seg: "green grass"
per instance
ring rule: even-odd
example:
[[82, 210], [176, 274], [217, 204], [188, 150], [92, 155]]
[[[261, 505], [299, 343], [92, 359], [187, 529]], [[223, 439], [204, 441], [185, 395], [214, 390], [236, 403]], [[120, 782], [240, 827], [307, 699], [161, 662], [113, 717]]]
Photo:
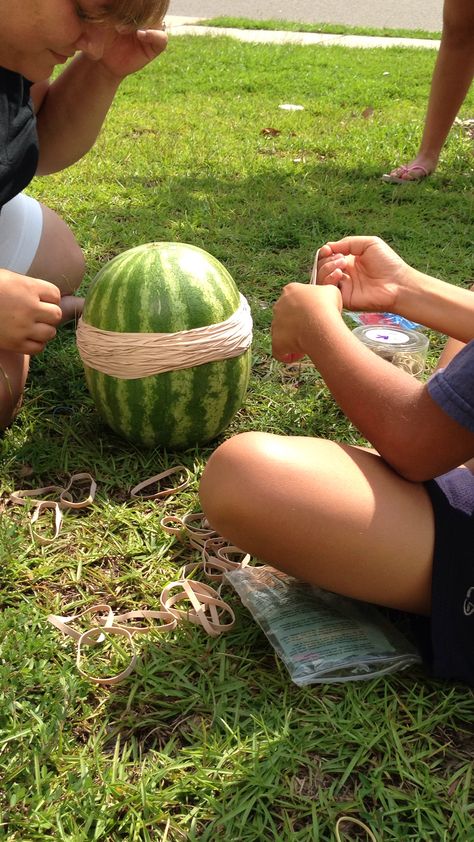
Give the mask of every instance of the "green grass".
[[197, 25], [217, 27], [245, 29], [258, 29], [276, 31], [284, 31], [318, 33], [391, 37], [437, 39], [441, 38], [441, 33], [418, 29], [413, 29], [351, 26], [342, 24], [318, 23], [314, 24], [277, 19], [263, 20], [224, 16], [199, 21]]
[[[33, 363], [21, 416], [3, 436], [0, 492], [58, 482], [74, 471], [91, 470], [99, 485], [93, 509], [66, 514], [60, 542], [43, 548], [30, 540], [26, 509], [0, 506], [1, 599], [0, 630], [0, 838], [12, 842], [113, 840], [332, 841], [336, 817], [348, 812], [368, 823], [383, 842], [467, 842], [472, 836], [472, 774], [474, 697], [467, 687], [432, 681], [419, 669], [366, 683], [298, 688], [292, 685], [265, 638], [232, 594], [226, 596], [237, 612], [236, 630], [218, 640], [208, 639], [193, 626], [139, 641], [139, 668], [117, 689], [94, 688], [75, 670], [73, 645], [45, 621], [50, 611], [65, 614], [104, 600], [119, 608], [157, 607], [158, 594], [183, 561], [174, 542], [159, 529], [161, 515], [198, 510], [197, 482], [211, 447], [181, 454], [140, 451], [115, 437], [103, 426], [87, 394], [71, 328], [65, 328]], [[175, 38], [157, 64], [123, 85], [99, 142], [86, 159], [66, 172], [34, 183], [31, 191], [65, 217], [84, 247], [89, 269], [83, 290], [106, 260], [124, 249], [153, 240], [185, 241], [203, 247], [224, 262], [252, 306], [256, 329], [253, 372], [247, 402], [225, 435], [252, 428], [362, 441], [345, 420], [316, 374], [306, 371], [288, 382], [270, 356], [271, 306], [285, 282], [308, 279], [315, 247], [347, 233], [374, 233], [386, 238], [412, 265], [461, 285], [472, 276], [472, 142], [460, 127], [452, 130], [437, 173], [423, 184], [398, 187], [381, 183], [380, 173], [413, 154], [419, 139], [434, 60], [434, 52], [246, 45], [232, 39]], [[164, 505], [128, 501], [133, 484], [179, 460], [191, 469], [194, 485]], [[280, 102], [302, 103], [304, 111], [289, 113], [277, 109]], [[462, 116], [473, 117], [472, 93], [463, 106]], [[443, 339], [433, 334], [431, 363]], [[266, 127], [279, 130], [276, 136], [261, 133]]]

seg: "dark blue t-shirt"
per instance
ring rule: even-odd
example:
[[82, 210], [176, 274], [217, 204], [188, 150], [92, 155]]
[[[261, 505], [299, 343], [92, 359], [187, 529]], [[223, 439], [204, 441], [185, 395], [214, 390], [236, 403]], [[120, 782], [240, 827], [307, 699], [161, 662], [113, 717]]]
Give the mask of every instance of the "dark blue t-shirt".
[[452, 418], [470, 431], [474, 433], [474, 340], [472, 340], [456, 355], [446, 368], [435, 373], [428, 383], [428, 391], [433, 400]]
[[[474, 339], [456, 355], [446, 368], [435, 373], [428, 383], [428, 390], [433, 400], [452, 418], [471, 432], [474, 432]], [[474, 512], [474, 475], [471, 471], [464, 468], [457, 468], [435, 479], [452, 506], [458, 510], [472, 516]]]
[[0, 67], [0, 208], [28, 185], [36, 172], [39, 151], [35, 117], [30, 96], [31, 83], [20, 75], [4, 68]]

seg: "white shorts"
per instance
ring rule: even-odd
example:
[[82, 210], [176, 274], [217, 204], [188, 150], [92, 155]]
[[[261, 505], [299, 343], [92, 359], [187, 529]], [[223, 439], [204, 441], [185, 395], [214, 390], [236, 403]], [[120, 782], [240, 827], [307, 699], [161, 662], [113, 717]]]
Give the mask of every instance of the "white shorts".
[[41, 239], [43, 223], [43, 215], [40, 203], [36, 200], [24, 194], [20, 193], [2, 207], [0, 215], [0, 267], [21, 274], [26, 274], [32, 263], [37, 251]]

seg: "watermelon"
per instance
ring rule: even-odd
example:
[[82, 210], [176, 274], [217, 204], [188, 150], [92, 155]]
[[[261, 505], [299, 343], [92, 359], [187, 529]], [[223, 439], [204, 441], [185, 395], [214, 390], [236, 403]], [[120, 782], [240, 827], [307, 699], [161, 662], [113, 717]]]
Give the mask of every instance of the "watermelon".
[[[88, 290], [82, 319], [85, 324], [102, 330], [123, 333], [174, 333], [223, 322], [232, 316], [240, 306], [241, 296], [230, 274], [218, 260], [203, 250], [192, 245], [168, 242], [158, 242], [137, 246], [115, 257], [100, 270]], [[142, 447], [162, 446], [168, 449], [182, 449], [209, 442], [225, 429], [242, 404], [247, 389], [251, 360], [249, 348], [235, 357], [134, 379], [125, 379], [103, 373], [84, 363], [86, 381], [98, 411], [109, 426], [119, 435]]]

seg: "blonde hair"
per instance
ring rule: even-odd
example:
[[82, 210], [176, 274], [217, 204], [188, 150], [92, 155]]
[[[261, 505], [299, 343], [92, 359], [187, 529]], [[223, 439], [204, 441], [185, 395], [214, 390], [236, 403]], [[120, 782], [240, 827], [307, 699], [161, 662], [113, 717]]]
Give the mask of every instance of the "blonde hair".
[[168, 10], [170, 0], [107, 0], [100, 15], [94, 16], [94, 19], [103, 21], [112, 18], [120, 25], [138, 27], [156, 26], [162, 23], [164, 17]]

